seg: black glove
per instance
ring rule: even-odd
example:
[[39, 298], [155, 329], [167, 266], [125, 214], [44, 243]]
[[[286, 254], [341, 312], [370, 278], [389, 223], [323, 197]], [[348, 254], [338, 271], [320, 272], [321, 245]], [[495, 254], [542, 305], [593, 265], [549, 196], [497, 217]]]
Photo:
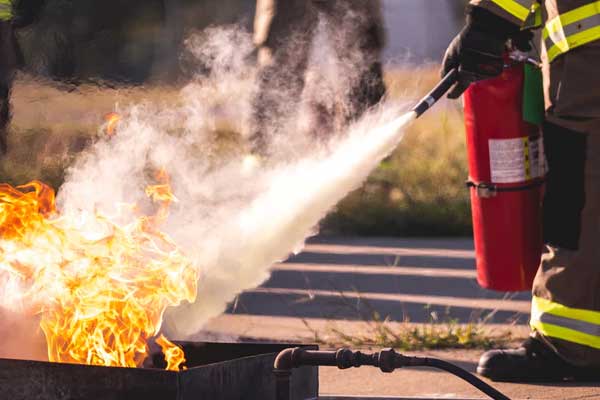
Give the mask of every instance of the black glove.
[[527, 53], [532, 51], [532, 41], [534, 37], [534, 34], [532, 30], [526, 29], [528, 30], [523, 30], [515, 34], [510, 36], [512, 47], [518, 50]]
[[496, 15], [480, 7], [473, 6], [468, 9], [467, 21], [465, 26], [448, 47], [443, 61], [442, 76], [446, 75], [451, 69], [459, 68], [459, 76], [457, 84], [451, 89], [448, 97], [454, 99], [459, 97], [468, 87], [473, 82], [495, 77], [501, 74], [504, 66], [503, 55], [506, 49], [507, 39], [520, 33], [519, 27]]

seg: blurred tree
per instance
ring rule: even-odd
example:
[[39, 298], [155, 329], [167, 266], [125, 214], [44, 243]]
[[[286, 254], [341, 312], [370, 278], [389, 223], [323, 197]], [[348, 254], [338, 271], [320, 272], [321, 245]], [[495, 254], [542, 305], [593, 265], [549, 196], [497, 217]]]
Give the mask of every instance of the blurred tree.
[[48, 0], [38, 24], [24, 30], [19, 34], [28, 70], [55, 78], [78, 81], [90, 79], [128, 81], [136, 83], [144, 81], [149, 75], [155, 56], [154, 52], [161, 28], [164, 23], [164, 9], [163, 0], [129, 0], [125, 2], [118, 0]]
[[[174, 80], [180, 75], [179, 58], [182, 42], [191, 29], [202, 29], [211, 24], [227, 24], [240, 22], [248, 29], [252, 29], [252, 21], [256, 0], [48, 0], [39, 22], [19, 33], [27, 68], [30, 72], [64, 80], [80, 81], [84, 80], [125, 81], [132, 83], [143, 83], [149, 79]], [[398, 30], [394, 43], [390, 42], [391, 52], [397, 55], [408, 50], [415, 52], [422, 51], [421, 58], [437, 60], [453, 33], [461, 25], [467, 0], [434, 0], [441, 2], [442, 7], [423, 6], [423, 0], [387, 0], [386, 10], [401, 15], [412, 10], [420, 10], [418, 15], [390, 19], [391, 23], [402, 22], [400, 27], [390, 27], [390, 31]]]
[[79, 81], [83, 80], [122, 81], [133, 83], [142, 83], [153, 77], [172, 79], [177, 76], [177, 63], [179, 46], [187, 32], [192, 29], [201, 29], [211, 24], [233, 23], [245, 18], [249, 26], [255, 1], [228, 0], [48, 0], [38, 23], [19, 32], [19, 40], [22, 46], [27, 69], [31, 72], [63, 80]]

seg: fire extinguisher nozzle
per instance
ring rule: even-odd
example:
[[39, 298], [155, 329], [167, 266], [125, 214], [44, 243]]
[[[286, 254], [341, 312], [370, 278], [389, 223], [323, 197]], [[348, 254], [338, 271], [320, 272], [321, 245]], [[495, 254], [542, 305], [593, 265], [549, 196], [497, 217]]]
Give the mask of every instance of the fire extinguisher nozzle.
[[457, 82], [459, 73], [457, 69], [453, 69], [437, 84], [435, 88], [430, 91], [411, 111], [416, 112], [417, 118], [423, 114], [442, 98], [452, 87]]

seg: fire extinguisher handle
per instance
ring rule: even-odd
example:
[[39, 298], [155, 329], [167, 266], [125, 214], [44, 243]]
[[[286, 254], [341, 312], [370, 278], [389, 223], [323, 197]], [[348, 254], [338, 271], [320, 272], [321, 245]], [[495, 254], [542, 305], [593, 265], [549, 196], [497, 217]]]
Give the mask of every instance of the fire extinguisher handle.
[[447, 93], [458, 80], [459, 73], [458, 69], [453, 69], [448, 72], [444, 78], [437, 84], [435, 88], [428, 93], [428, 94], [411, 110], [416, 113], [417, 118], [429, 109]]

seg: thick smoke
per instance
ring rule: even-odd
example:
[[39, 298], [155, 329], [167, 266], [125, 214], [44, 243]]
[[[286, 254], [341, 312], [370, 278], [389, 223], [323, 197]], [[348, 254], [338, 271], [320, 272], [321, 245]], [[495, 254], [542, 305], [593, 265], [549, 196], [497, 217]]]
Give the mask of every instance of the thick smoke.
[[[182, 338], [197, 333], [210, 318], [220, 315], [240, 291], [258, 286], [268, 278], [271, 265], [300, 250], [306, 238], [316, 233], [317, 222], [349, 192], [357, 187], [402, 138], [402, 128], [414, 118], [412, 112], [399, 119], [405, 106], [388, 104], [374, 110], [343, 132], [339, 132], [326, 141], [301, 133], [310, 129], [309, 103], [317, 96], [317, 101], [330, 101], [337, 83], [335, 73], [326, 73], [327, 79], [311, 80], [304, 94], [312, 99], [302, 102], [301, 111], [291, 119], [285, 140], [273, 140], [271, 154], [278, 154], [277, 160], [262, 160], [257, 166], [244, 163], [245, 140], [234, 132], [244, 132], [249, 116], [255, 73], [251, 56], [253, 49], [250, 36], [234, 28], [214, 28], [188, 40], [188, 47], [205, 71], [181, 91], [179, 105], [143, 105], [121, 111], [123, 117], [116, 136], [98, 141], [68, 170], [66, 181], [58, 193], [58, 205], [63, 213], [79, 215], [94, 211], [127, 219], [120, 205], [136, 203], [142, 207], [152, 207], [144, 194], [144, 186], [154, 183], [153, 172], [163, 167], [170, 176], [174, 193], [179, 201], [172, 206], [170, 218], [163, 228], [198, 266], [201, 278], [196, 302], [167, 311], [163, 330], [174, 338]], [[324, 63], [328, 59], [321, 54], [317, 57]], [[335, 67], [328, 63], [323, 71]]]

